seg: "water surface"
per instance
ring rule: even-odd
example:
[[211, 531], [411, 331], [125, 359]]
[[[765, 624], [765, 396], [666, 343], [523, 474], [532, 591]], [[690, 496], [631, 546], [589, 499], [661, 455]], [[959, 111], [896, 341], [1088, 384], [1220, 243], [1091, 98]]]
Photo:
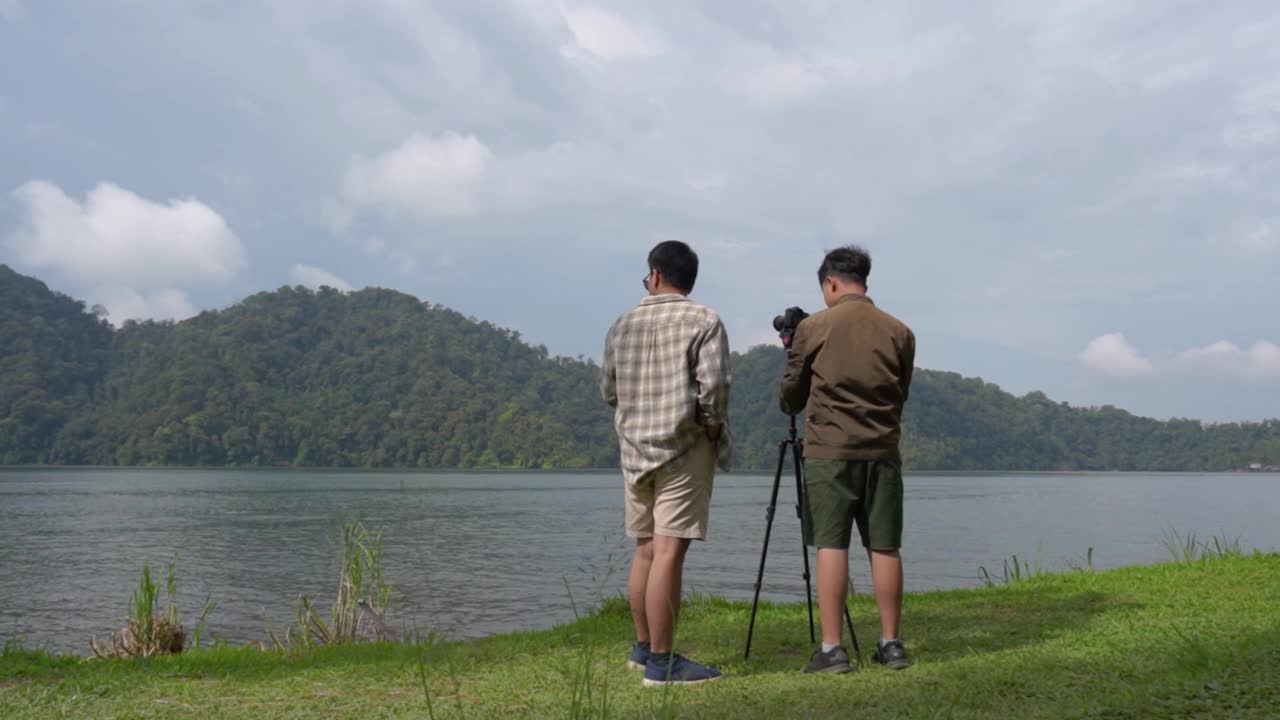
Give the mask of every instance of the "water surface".
[[[207, 596], [219, 603], [209, 621], [209, 633], [235, 643], [265, 638], [268, 627], [287, 628], [296, 596], [306, 592], [327, 610], [336, 587], [335, 530], [340, 518], [357, 517], [385, 532], [386, 578], [398, 590], [390, 620], [399, 628], [431, 628], [461, 637], [548, 627], [573, 618], [570, 591], [579, 607], [625, 590], [629, 545], [622, 533], [622, 481], [612, 473], [548, 474], [173, 470], [169, 469], [62, 469], [58, 470], [0, 470], [0, 641], [17, 635], [29, 646], [85, 654], [90, 635], [102, 636], [121, 625], [144, 559], [155, 568], [177, 557], [180, 604], [189, 626]], [[1159, 540], [1164, 529], [1239, 537], [1247, 547], [1280, 548], [1275, 509], [1280, 506], [1280, 476], [1247, 474], [1007, 474], [1003, 475], [912, 475], [907, 478], [905, 557], [907, 590], [976, 587], [980, 565], [995, 570], [1012, 552], [1061, 570], [1092, 548], [1098, 569], [1169, 559]], [[717, 480], [708, 542], [694, 544], [686, 570], [686, 590], [750, 599], [759, 556], [772, 477], [730, 474]], [[792, 479], [783, 482], [764, 592], [774, 600], [802, 600], [801, 553]], [[854, 579], [860, 591], [868, 589], [865, 564], [856, 562]]]

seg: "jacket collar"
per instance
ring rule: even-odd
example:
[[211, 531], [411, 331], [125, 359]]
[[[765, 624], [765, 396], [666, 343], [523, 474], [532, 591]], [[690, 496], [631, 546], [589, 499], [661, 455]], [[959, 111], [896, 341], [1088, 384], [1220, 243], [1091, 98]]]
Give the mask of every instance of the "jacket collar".
[[850, 302], [860, 302], [864, 301], [873, 305], [875, 304], [870, 297], [864, 294], [855, 292], [843, 295], [836, 302], [837, 305], [844, 304]]

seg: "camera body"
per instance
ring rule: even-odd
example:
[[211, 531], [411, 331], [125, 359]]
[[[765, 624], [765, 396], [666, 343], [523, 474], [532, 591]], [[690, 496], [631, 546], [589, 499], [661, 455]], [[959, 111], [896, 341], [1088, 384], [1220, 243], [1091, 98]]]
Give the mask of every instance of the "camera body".
[[795, 332], [798, 324], [810, 315], [799, 307], [792, 307], [785, 310], [783, 314], [775, 317], [772, 325], [779, 335], [785, 348], [791, 347]]

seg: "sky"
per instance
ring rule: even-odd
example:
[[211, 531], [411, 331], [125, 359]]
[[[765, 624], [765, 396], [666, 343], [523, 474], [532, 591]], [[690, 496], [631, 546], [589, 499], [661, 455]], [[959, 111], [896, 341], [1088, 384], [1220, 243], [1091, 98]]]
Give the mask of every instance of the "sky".
[[770, 319], [791, 304], [814, 310], [821, 302], [815, 272], [826, 249], [857, 242], [872, 251], [869, 295], [917, 333], [919, 365], [983, 378], [1019, 395], [1036, 389], [1076, 405], [1116, 405], [1144, 415], [1226, 421], [1280, 417], [1280, 6], [1270, 0], [1039, 0], [877, 2], [426, 0], [0, 1], [0, 260], [68, 294], [107, 307], [111, 318], [182, 318], [285, 285], [394, 288], [511, 329], [557, 354], [599, 358], [608, 324], [640, 299], [648, 249], [666, 238], [690, 242], [702, 260], [694, 298], [720, 312], [736, 350], [776, 341]]

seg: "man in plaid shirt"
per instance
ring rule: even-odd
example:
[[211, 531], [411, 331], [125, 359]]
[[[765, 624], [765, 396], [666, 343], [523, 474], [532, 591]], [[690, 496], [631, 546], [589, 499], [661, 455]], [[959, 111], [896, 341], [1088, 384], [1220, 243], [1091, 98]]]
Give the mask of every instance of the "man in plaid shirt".
[[720, 672], [673, 653], [671, 645], [680, 604], [683, 562], [691, 539], [705, 540], [715, 467], [727, 470], [732, 447], [727, 425], [731, 374], [726, 331], [716, 312], [688, 300], [697, 277], [698, 257], [684, 242], [669, 241], [658, 244], [649, 254], [649, 273], [643, 281], [649, 296], [615, 323], [607, 335], [601, 382], [602, 396], [616, 410], [615, 426], [620, 442], [627, 533], [637, 544], [629, 581], [629, 597], [637, 637], [628, 664], [645, 670], [644, 685], [691, 684], [718, 679]]

